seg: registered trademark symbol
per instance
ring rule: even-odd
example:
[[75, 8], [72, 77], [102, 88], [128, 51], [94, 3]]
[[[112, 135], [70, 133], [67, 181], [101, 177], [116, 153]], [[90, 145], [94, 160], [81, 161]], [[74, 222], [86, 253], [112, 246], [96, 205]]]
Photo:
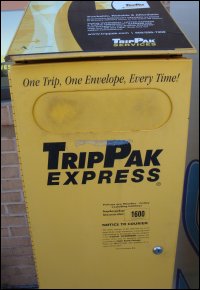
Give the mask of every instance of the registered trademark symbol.
[[157, 186], [161, 186], [161, 182], [157, 182], [156, 184]]

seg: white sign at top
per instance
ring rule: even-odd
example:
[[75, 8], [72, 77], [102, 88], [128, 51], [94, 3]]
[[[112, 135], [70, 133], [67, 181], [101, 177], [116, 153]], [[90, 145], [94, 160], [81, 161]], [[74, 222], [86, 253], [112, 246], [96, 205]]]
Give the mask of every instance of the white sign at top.
[[113, 1], [111, 5], [115, 10], [120, 10], [131, 9], [135, 9], [150, 8], [150, 7], [147, 2], [148, 1]]

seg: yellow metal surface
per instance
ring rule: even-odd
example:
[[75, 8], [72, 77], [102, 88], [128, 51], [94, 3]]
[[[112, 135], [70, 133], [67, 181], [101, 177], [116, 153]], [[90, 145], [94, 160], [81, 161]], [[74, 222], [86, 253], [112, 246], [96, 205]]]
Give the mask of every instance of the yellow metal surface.
[[[172, 283], [182, 193], [190, 99], [191, 69], [191, 60], [178, 58], [172, 59], [116, 60], [98, 61], [89, 61], [50, 63], [22, 65], [13, 65], [10, 72], [10, 80], [15, 124], [26, 200], [39, 284], [42, 289], [171, 289]], [[155, 255], [152, 250], [156, 246], [162, 246], [164, 250], [161, 255]]]
[[[105, 90], [94, 91], [94, 94], [90, 91], [56, 92], [48, 93], [43, 95], [37, 99], [34, 105], [33, 115], [38, 126], [47, 132], [56, 133], [85, 133], [90, 132], [94, 133], [109, 132], [120, 132], [124, 131], [129, 132], [134, 131], [155, 129], [163, 125], [169, 119], [172, 108], [170, 100], [168, 96], [163, 91], [154, 89], [134, 89], [120, 90], [114, 89], [109, 91]], [[119, 111], [119, 115], [115, 113]], [[113, 105], [108, 106], [109, 103]], [[93, 122], [90, 120], [96, 120]]]

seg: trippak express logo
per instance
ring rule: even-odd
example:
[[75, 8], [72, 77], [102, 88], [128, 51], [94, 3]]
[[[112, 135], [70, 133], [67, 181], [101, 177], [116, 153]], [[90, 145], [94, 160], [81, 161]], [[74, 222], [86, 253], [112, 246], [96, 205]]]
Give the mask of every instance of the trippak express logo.
[[164, 150], [160, 148], [154, 149], [141, 150], [137, 148], [132, 148], [131, 143], [125, 140], [108, 140], [105, 149], [102, 151], [89, 151], [73, 152], [69, 150], [67, 142], [52, 142], [43, 144], [43, 151], [46, 155], [47, 167], [47, 186], [60, 185], [66, 185], [89, 184], [93, 182], [97, 184], [122, 183], [132, 182], [133, 183], [147, 182], [154, 183], [160, 179], [160, 165], [161, 167], [160, 156]]
[[116, 47], [127, 47], [144, 46], [156, 46], [156, 44], [155, 39], [147, 39], [141, 38], [125, 39], [118, 38], [114, 38], [112, 39], [113, 43], [113, 46]]

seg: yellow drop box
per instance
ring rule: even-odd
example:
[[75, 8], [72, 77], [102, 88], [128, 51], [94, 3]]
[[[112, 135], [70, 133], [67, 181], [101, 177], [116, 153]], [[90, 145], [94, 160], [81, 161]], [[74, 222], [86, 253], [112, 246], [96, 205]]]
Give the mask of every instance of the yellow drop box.
[[[69, 48], [38, 52], [38, 41], [32, 35], [32, 43], [22, 50], [20, 34], [27, 32], [27, 19], [38, 20], [38, 12], [47, 19], [43, 10], [57, 6], [52, 0], [50, 7], [44, 7], [46, 2], [41, 1], [37, 8], [34, 0], [29, 7], [8, 53], [9, 58], [15, 62], [9, 73], [14, 119], [26, 202], [39, 285], [42, 289], [170, 289], [172, 285], [182, 194], [189, 116], [191, 77], [192, 65], [191, 60], [181, 57], [182, 52], [195, 52], [191, 46], [168, 49], [142, 46], [138, 49], [128, 46], [115, 47], [111, 50], [90, 51], [90, 48], [72, 52]], [[112, 6], [103, 8], [96, 2], [98, 15], [113, 10]], [[61, 18], [63, 9], [67, 9], [77, 1], [67, 1], [57, 12]], [[125, 15], [123, 3], [114, 13]], [[134, 41], [125, 43], [136, 44], [141, 42], [134, 37]], [[143, 8], [148, 9], [153, 1], [149, 1]], [[163, 7], [159, 6], [161, 15], [166, 12]], [[146, 2], [148, 1], [127, 1], [131, 2]]]

